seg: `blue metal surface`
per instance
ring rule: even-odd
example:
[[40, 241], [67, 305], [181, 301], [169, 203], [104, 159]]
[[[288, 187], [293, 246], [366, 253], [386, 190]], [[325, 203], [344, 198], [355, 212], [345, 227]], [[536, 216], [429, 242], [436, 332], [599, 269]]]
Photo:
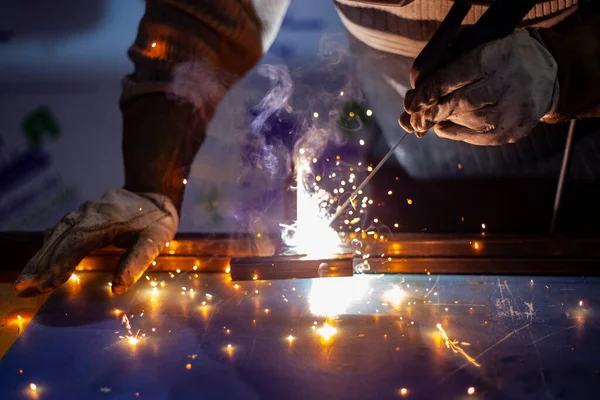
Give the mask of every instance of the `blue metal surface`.
[[[224, 274], [198, 274], [191, 271], [178, 274], [155, 274], [143, 279], [125, 296], [110, 295], [109, 275], [98, 273], [80, 274], [80, 281], [72, 280], [52, 295], [36, 317], [0, 363], [0, 399], [399, 399], [597, 399], [600, 388], [599, 325], [595, 311], [600, 297], [600, 279], [469, 276], [404, 276], [396, 275], [241, 283], [237, 289]], [[337, 330], [327, 341], [322, 337], [326, 313], [330, 324]], [[133, 344], [122, 320], [123, 311], [129, 318], [132, 335], [142, 339]], [[38, 385], [35, 392], [28, 388], [30, 383]], [[437, 324], [447, 333], [448, 344]]]

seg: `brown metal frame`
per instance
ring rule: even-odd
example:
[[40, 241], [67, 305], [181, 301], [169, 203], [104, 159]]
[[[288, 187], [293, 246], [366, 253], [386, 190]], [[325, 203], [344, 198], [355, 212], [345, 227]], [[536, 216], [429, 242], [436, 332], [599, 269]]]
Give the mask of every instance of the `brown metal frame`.
[[[280, 243], [278, 237], [258, 237], [247, 235], [180, 234], [163, 252], [151, 269], [163, 271], [191, 271], [195, 265], [198, 272], [223, 272], [233, 268], [232, 275], [238, 279], [249, 279], [258, 274], [261, 279], [301, 278], [320, 276], [347, 276], [352, 267], [362, 262], [362, 256], [369, 254], [369, 271], [379, 273], [490, 274], [563, 275], [600, 275], [600, 239], [595, 238], [547, 237], [511, 237], [468, 235], [401, 234], [387, 235], [385, 240], [374, 239], [372, 235], [362, 240], [361, 256], [354, 257], [350, 254], [326, 260], [309, 260], [288, 256], [271, 256]], [[0, 271], [19, 271], [42, 244], [42, 235], [38, 233], [0, 233]], [[110, 247], [96, 251], [80, 263], [79, 270], [112, 270], [123, 250]], [[330, 264], [328, 269], [318, 268], [324, 262]]]

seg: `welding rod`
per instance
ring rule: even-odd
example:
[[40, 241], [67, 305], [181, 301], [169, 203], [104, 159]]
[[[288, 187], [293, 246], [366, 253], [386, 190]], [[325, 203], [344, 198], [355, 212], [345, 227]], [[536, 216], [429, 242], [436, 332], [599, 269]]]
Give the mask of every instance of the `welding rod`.
[[394, 145], [371, 172], [363, 181], [351, 194], [348, 198], [341, 206], [337, 208], [336, 212], [331, 218], [328, 225], [330, 225], [340, 216], [343, 211], [351, 202], [356, 196], [358, 192], [364, 188], [373, 177], [377, 171], [381, 168], [408, 134], [406, 131], [402, 136]]
[[568, 169], [573, 147], [573, 142], [576, 120], [572, 119], [570, 123], [565, 147], [563, 159], [556, 191], [553, 211], [550, 229], [551, 236], [555, 233], [560, 206], [562, 198], [562, 194], [564, 190], [564, 186], [567, 176]]

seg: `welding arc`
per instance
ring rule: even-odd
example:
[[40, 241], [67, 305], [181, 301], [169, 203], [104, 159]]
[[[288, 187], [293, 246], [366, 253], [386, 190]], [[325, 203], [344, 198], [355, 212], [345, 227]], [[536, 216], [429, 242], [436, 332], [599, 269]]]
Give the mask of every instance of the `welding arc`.
[[358, 192], [364, 188], [377, 172], [385, 163], [389, 159], [396, 149], [408, 134], [406, 131], [401, 138], [394, 144], [388, 152], [371, 172], [355, 190], [351, 194], [348, 198], [341, 206], [337, 208], [336, 212], [329, 221], [329, 226], [340, 216], [343, 211], [356, 197]]

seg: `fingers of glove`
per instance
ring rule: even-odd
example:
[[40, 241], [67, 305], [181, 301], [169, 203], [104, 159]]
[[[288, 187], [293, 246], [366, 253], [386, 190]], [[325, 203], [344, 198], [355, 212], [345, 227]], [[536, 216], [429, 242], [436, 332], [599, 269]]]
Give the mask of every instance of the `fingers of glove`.
[[485, 107], [479, 110], [461, 112], [457, 112], [449, 116], [446, 120], [456, 124], [457, 125], [465, 127], [477, 132], [482, 133], [493, 131], [498, 125], [498, 111], [495, 107], [491, 106], [489, 107]]
[[448, 121], [444, 121], [435, 125], [434, 128], [435, 133], [440, 137], [452, 140], [461, 141], [474, 145], [483, 146], [495, 146], [515, 142], [509, 135], [502, 133], [498, 133], [496, 130], [483, 133]]
[[120, 260], [116, 270], [112, 286], [113, 293], [118, 294], [122, 294], [126, 292], [128, 288], [135, 284], [148, 268], [153, 261], [157, 257], [164, 246], [165, 242], [164, 240], [154, 238], [150, 232], [141, 233], [135, 244], [128, 248]]
[[440, 99], [472, 83], [485, 79], [485, 75], [479, 61], [480, 50], [476, 49], [463, 57], [442, 68], [429, 77], [416, 88], [408, 92], [405, 98], [404, 107], [407, 112], [412, 114], [426, 109], [438, 103]]
[[93, 231], [95, 232], [84, 231], [74, 228], [65, 235], [63, 240], [57, 242], [53, 249], [49, 249], [47, 255], [39, 260], [39, 265], [42, 270], [39, 276], [39, 282], [37, 287], [40, 292], [46, 292], [57, 288], [67, 281], [70, 277], [79, 263], [94, 250], [109, 245], [113, 238], [108, 231]]
[[14, 289], [18, 291], [37, 286], [40, 280], [40, 276], [44, 271], [53, 253], [55, 248], [69, 231], [74, 227], [81, 218], [81, 214], [77, 212], [71, 212], [63, 217], [54, 227], [45, 233], [42, 247], [26, 265], [14, 284]]
[[398, 119], [398, 123], [402, 129], [406, 131], [411, 133], [415, 131], [414, 130], [410, 122], [411, 116], [411, 115], [406, 112], [404, 112]]
[[412, 114], [410, 120], [410, 124], [415, 132], [425, 132], [439, 122], [449, 119], [454, 115], [468, 115], [473, 111], [486, 108], [491, 110], [491, 106], [495, 105], [502, 96], [502, 90], [494, 90], [495, 85], [482, 82], [480, 82], [461, 89], [442, 99], [435, 105], [425, 110]]

